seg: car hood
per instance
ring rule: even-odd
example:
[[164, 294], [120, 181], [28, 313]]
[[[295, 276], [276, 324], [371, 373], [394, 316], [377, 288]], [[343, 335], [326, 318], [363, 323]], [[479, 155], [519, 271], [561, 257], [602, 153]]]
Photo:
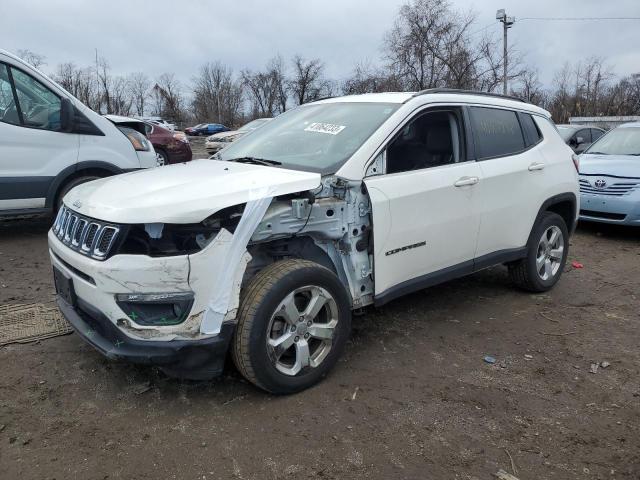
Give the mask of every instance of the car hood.
[[640, 157], [628, 155], [610, 155], [584, 154], [579, 157], [579, 168], [580, 174], [589, 175], [594, 175], [611, 176], [633, 178], [640, 178]]
[[245, 133], [237, 130], [231, 130], [233, 131], [229, 131], [221, 132], [213, 134], [207, 138], [207, 141], [216, 141], [224, 138], [231, 137]]
[[89, 182], [72, 189], [64, 198], [65, 205], [83, 215], [109, 222], [128, 224], [151, 223], [197, 223], [221, 209], [264, 196], [278, 196], [313, 189], [320, 185], [320, 174], [265, 166], [213, 160], [197, 160], [188, 163], [171, 165], [128, 173]]

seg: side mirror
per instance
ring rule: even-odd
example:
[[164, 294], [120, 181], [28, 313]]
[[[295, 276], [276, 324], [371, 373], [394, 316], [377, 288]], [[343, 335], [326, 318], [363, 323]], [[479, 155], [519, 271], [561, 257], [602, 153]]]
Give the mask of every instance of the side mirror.
[[72, 102], [67, 98], [62, 98], [61, 102], [60, 111], [60, 123], [62, 132], [71, 132], [74, 130], [75, 110]]

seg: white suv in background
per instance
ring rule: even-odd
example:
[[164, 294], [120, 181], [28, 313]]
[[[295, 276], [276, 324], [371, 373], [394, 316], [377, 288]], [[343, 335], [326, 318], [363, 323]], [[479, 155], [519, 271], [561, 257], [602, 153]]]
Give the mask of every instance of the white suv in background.
[[206, 379], [221, 372], [229, 349], [239, 371], [254, 384], [273, 393], [290, 393], [312, 386], [334, 366], [349, 336], [352, 310], [385, 303], [401, 295], [498, 264], [505, 264], [516, 285], [538, 293], [552, 288], [562, 274], [578, 210], [578, 178], [571, 151], [555, 129], [548, 112], [524, 102], [501, 96], [449, 90], [429, 90], [417, 93], [370, 94], [321, 100], [286, 112], [209, 159], [90, 182], [70, 192], [48, 237], [61, 311], [84, 339], [110, 358], [158, 365], [170, 375]]
[[66, 192], [75, 186], [93, 179], [137, 169], [156, 166], [156, 157], [152, 145], [145, 137], [144, 123], [130, 118], [111, 116], [104, 117], [94, 112], [42, 73], [13, 55], [0, 49], [0, 217], [48, 213], [57, 208]]

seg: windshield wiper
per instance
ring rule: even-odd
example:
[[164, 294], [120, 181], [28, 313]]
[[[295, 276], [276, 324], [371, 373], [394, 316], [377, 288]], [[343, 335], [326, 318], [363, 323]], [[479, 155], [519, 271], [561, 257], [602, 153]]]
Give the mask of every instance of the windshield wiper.
[[602, 152], [586, 152], [586, 153], [594, 155], [609, 155], [609, 154]]
[[282, 163], [278, 161], [268, 159], [264, 159], [255, 157], [241, 157], [225, 160], [230, 162], [247, 163], [268, 166], [281, 165]]

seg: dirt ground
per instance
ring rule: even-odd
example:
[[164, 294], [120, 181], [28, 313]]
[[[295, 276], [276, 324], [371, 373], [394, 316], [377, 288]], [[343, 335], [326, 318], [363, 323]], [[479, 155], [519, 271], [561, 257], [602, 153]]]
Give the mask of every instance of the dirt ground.
[[[232, 368], [218, 381], [201, 383], [173, 381], [154, 369], [109, 362], [73, 334], [26, 345], [0, 347], [0, 479], [245, 479], [314, 478], [341, 479], [490, 479], [499, 468], [512, 473], [512, 460], [519, 479], [640, 479], [640, 303], [640, 230], [583, 225], [572, 239], [570, 258], [585, 264], [583, 269], [568, 267], [558, 286], [547, 295], [530, 295], [511, 288], [504, 268], [495, 268], [405, 297], [354, 319], [354, 329], [344, 357], [325, 381], [308, 391], [289, 397], [272, 397], [248, 385]], [[15, 222], [0, 226], [0, 304], [52, 301], [53, 289], [45, 237], [47, 226], [42, 222]], [[590, 374], [590, 364], [605, 361], [611, 364]], [[493, 366], [482, 361], [487, 354], [497, 358]]]

